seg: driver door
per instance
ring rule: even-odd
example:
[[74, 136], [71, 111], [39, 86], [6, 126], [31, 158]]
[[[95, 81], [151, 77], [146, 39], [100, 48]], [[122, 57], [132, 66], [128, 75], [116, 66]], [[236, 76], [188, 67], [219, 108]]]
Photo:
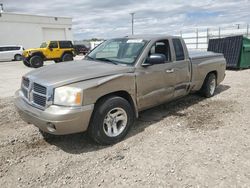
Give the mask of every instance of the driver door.
[[57, 41], [51, 41], [49, 45], [47, 51], [46, 49], [47, 53], [47, 59], [53, 59], [60, 58], [62, 54], [61, 54], [58, 43]]
[[140, 111], [160, 104], [172, 99], [174, 96], [174, 86], [175, 82], [174, 69], [174, 64], [171, 60], [171, 53], [169, 42], [167, 39], [162, 41], [157, 41], [151, 48], [149, 52], [149, 56], [153, 54], [162, 54], [166, 56], [167, 61], [161, 64], [157, 64], [141, 68], [138, 72], [136, 77], [137, 87], [137, 101]]

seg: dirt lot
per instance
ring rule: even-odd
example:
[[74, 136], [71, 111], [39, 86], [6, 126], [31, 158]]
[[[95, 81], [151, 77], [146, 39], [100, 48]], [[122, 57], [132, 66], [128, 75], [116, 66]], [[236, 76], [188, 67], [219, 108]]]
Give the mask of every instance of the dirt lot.
[[163, 105], [141, 113], [140, 118], [135, 124], [132, 130], [125, 140], [113, 146], [105, 147], [96, 145], [84, 134], [64, 136], [44, 141], [34, 126], [26, 124], [20, 120], [14, 108], [12, 97], [0, 99], [0, 187], [115, 187], [246, 187], [250, 187], [250, 82], [250, 70], [242, 71], [228, 71], [225, 81], [218, 87], [216, 96], [207, 100], [194, 94], [172, 103]]

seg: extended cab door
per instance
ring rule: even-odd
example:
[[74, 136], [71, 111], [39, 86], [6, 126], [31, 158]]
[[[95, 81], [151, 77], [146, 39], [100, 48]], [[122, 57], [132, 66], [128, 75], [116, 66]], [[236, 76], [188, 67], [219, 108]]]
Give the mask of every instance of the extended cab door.
[[191, 75], [192, 74], [191, 71], [192, 69], [191, 64], [187, 50], [186, 46], [183, 40], [179, 38], [174, 38], [172, 39], [174, 50], [174, 62], [173, 60], [174, 66], [175, 85], [174, 92], [174, 96], [175, 98], [186, 95], [188, 93], [189, 85], [190, 87]]
[[138, 70], [136, 77], [137, 91], [137, 101], [139, 109], [140, 110], [146, 109], [155, 106], [171, 99], [174, 97], [174, 86], [175, 82], [174, 71], [174, 64], [171, 59], [171, 52], [168, 40], [162, 40], [154, 43], [150, 49], [148, 53], [148, 57], [153, 54], [162, 54], [166, 56], [167, 61], [161, 64], [157, 64], [144, 67]]

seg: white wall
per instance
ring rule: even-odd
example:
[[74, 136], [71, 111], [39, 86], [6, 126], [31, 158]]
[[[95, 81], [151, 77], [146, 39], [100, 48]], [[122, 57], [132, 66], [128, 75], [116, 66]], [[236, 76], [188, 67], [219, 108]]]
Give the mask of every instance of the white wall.
[[72, 18], [56, 17], [41, 16], [31, 15], [16, 14], [10, 13], [3, 13], [0, 19], [0, 45], [6, 45], [13, 44], [22, 45], [26, 48], [30, 48], [39, 47], [42, 42], [49, 40], [73, 40], [72, 29]]

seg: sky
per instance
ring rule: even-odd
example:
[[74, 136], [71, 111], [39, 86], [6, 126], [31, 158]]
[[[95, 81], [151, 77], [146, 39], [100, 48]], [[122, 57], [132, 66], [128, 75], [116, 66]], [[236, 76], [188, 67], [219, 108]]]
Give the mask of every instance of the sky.
[[7, 12], [53, 16], [73, 17], [73, 31], [74, 39], [78, 40], [94, 38], [103, 38], [105, 39], [114, 37], [125, 36], [131, 34], [131, 12], [135, 12], [134, 27], [135, 34], [174, 34], [187, 30], [201, 28], [225, 27], [227, 26], [236, 27], [236, 24], [241, 24], [243, 26], [250, 23], [250, 0], [69, 0], [0, 0], [0, 3], [4, 3], [4, 10]]

